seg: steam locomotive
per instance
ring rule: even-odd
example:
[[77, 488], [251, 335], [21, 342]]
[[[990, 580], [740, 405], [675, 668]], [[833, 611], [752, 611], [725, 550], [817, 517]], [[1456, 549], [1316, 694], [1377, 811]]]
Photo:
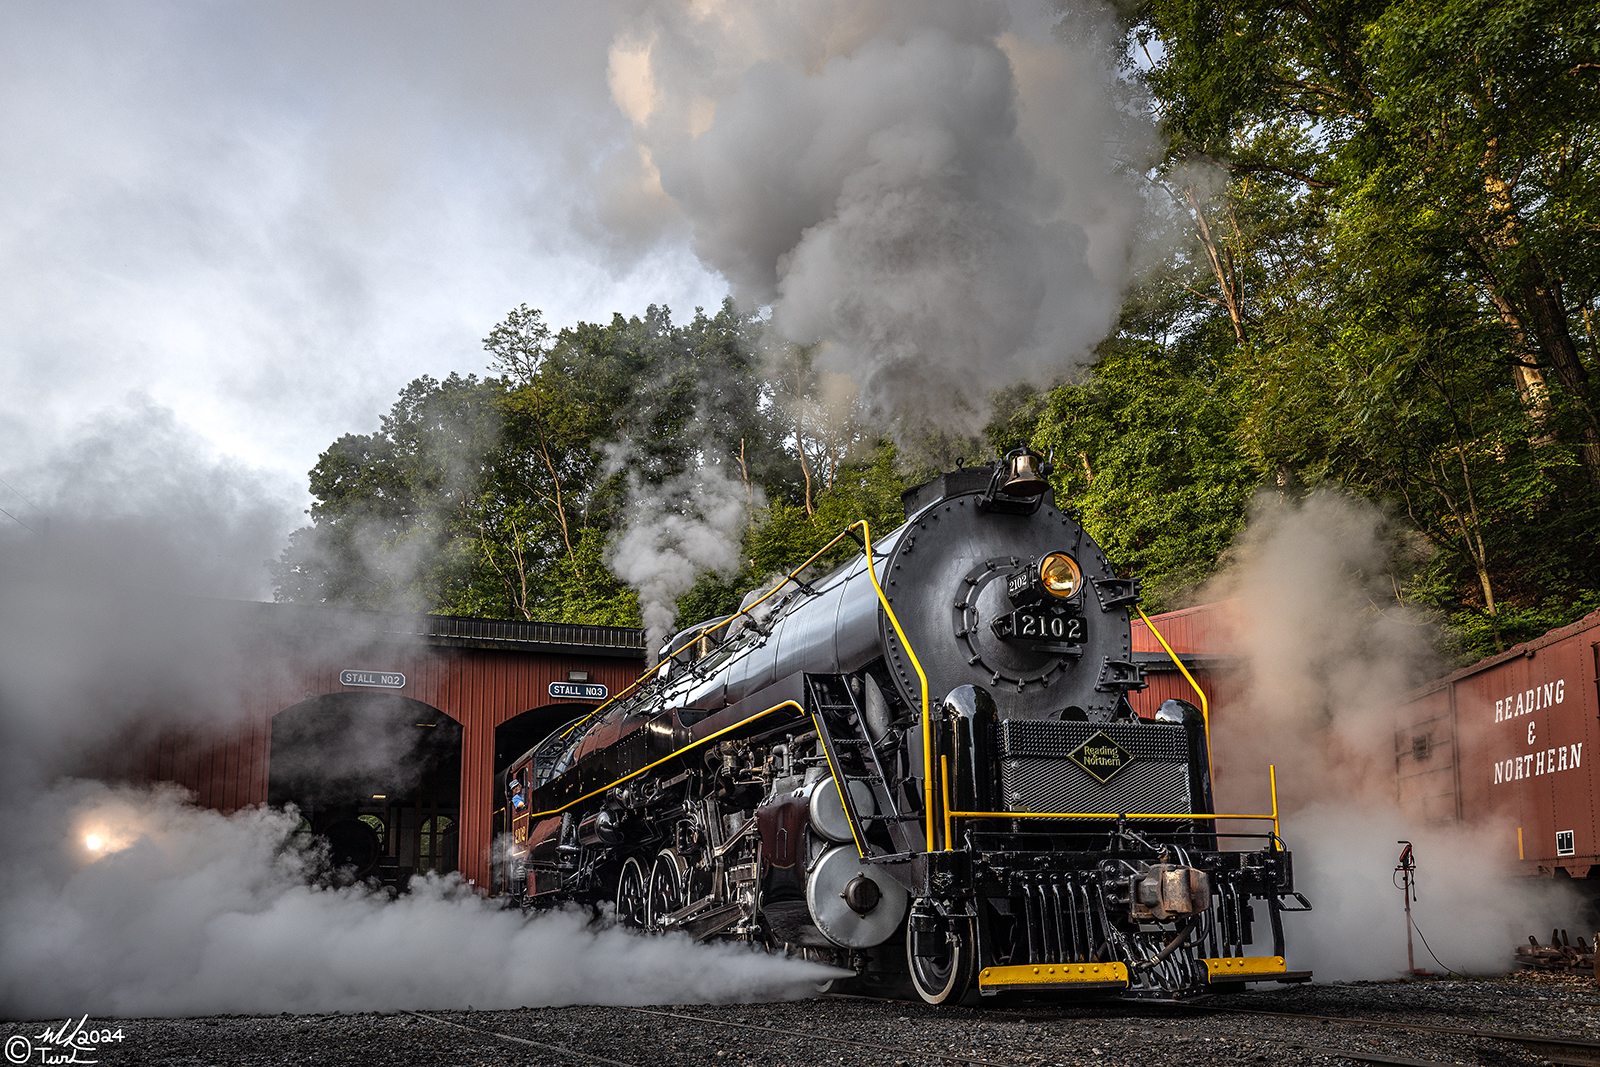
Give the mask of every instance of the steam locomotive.
[[[617, 921], [646, 930], [749, 941], [842, 966], [866, 989], [912, 986], [932, 1005], [1003, 993], [1068, 993], [1168, 999], [1257, 981], [1309, 979], [1286, 969], [1282, 914], [1311, 907], [1294, 889], [1291, 856], [1272, 827], [1258, 834], [1220, 834], [1212, 799], [1206, 715], [1188, 702], [1167, 701], [1152, 721], [1136, 717], [1126, 696], [1145, 685], [1131, 648], [1130, 609], [1141, 595], [1138, 580], [1118, 577], [1072, 511], [1055, 505], [1043, 456], [1018, 448], [995, 464], [949, 472], [905, 493], [906, 524], [874, 542], [864, 522], [846, 531], [862, 552], [821, 579], [805, 580], [803, 568], [734, 615], [697, 624], [668, 641], [656, 669], [610, 703], [554, 732], [509, 766], [504, 784], [511, 839], [505, 867], [510, 895], [525, 907], [612, 902]], [[1264, 908], [1272, 955], [1251, 955], [1260, 908]]]

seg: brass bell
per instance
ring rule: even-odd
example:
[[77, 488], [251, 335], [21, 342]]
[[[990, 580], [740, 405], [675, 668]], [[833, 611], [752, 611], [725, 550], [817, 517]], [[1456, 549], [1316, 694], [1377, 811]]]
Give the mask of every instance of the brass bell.
[[1000, 487], [1000, 492], [1010, 497], [1030, 497], [1042, 494], [1049, 486], [1037, 466], [1038, 457], [1033, 453], [1025, 449], [1020, 449], [1008, 456], [1009, 471], [1007, 478]]

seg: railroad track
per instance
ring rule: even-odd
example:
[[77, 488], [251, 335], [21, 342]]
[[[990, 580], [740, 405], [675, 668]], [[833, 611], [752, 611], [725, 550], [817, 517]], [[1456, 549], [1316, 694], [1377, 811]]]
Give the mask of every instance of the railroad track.
[[[1554, 1036], [1445, 1026], [1358, 1017], [1325, 1016], [1211, 1005], [1181, 1004], [1172, 1008], [1190, 1013], [1268, 1017], [1303, 1023], [1318, 1023], [1442, 1035], [1512, 1044], [1553, 1064], [1577, 1067], [1600, 1067], [1600, 1042]], [[1008, 1043], [994, 1045], [996, 1053], [1009, 1058], [988, 1059], [926, 1048], [860, 1040], [833, 1033], [812, 1032], [716, 1018], [689, 1012], [642, 1008], [620, 1008], [625, 1011], [721, 1029], [777, 1035], [789, 1042], [889, 1054], [909, 1062], [943, 1062], [985, 1067], [1021, 1067], [1023, 1057], [1037, 1055], [1038, 1047], [1018, 1048]], [[1291, 1035], [1255, 1035], [1255, 1040], [1312, 1054], [1338, 1058], [1351, 1062], [1404, 1067], [1442, 1067], [1449, 1062], [1324, 1044]], [[580, 1062], [605, 1064], [609, 1067], [632, 1067], [636, 1065], [577, 1049], [469, 1025], [410, 1010], [406, 1014], [438, 1024], [478, 1033], [511, 1045], [535, 1048]], [[883, 1003], [907, 1003], [891, 999], [835, 994], [828, 999], [868, 1000]], [[1171, 1033], [1172, 1011], [1162, 1011], [1158, 1017], [1166, 1025], [1161, 1028]], [[1150, 1019], [1156, 1012], [1139, 1012], [1140, 1017]]]
[[614, 1067], [636, 1067], [636, 1065], [559, 1045], [533, 1040], [452, 1021], [421, 1012], [402, 1009], [402, 1013], [436, 1024], [455, 1028], [491, 1037], [507, 1044], [540, 1049], [585, 1062], [601, 1063]]
[[[1296, 1021], [1371, 1027], [1422, 1033], [1433, 1033], [1475, 1039], [1501, 1041], [1519, 1046], [1553, 1064], [1574, 1067], [1600, 1067], [1600, 1042], [1552, 1035], [1540, 1035], [1343, 1016], [1326, 1016], [1229, 1006], [1180, 1002], [1162, 1010], [1160, 1017], [1169, 1018], [1172, 1011], [1261, 1016]], [[1286, 1046], [1367, 1063], [1411, 1065], [1415, 1067], [1432, 1067], [1445, 1061], [1427, 1060], [1298, 1042], [1288, 1037], [1268, 1038]], [[915, 1002], [846, 994], [830, 994], [839, 999], [857, 999], [914, 1005]], [[1111, 1013], [1139, 1007], [1137, 1002], [1106, 1003]], [[1156, 1014], [1153, 1004], [1146, 1008], [1146, 1019]]]
[[1506, 1042], [1518, 1045], [1554, 1064], [1600, 1067], [1600, 1042], [1555, 1036], [1538, 1035], [1363, 1018], [1312, 1015], [1236, 1007], [1194, 1004], [1181, 1006], [1194, 1011], [1271, 1017], [1298, 1021], [1332, 1023], [1430, 1033]]
[[[619, 1010], [698, 1023], [716, 1027], [763, 1032], [779, 1035], [789, 1040], [825, 1045], [832, 1048], [847, 1047], [897, 1054], [908, 1059], [922, 1061], [934, 1060], [973, 1065], [977, 1067], [1018, 1067], [1017, 1063], [982, 1059], [926, 1049], [863, 1041], [830, 1034], [813, 1033], [705, 1017], [688, 1013], [620, 1006]], [[589, 1062], [598, 1062], [618, 1067], [632, 1067], [636, 1066], [582, 1051], [471, 1026], [416, 1011], [406, 1011], [405, 1014], [437, 1023], [479, 1033], [508, 1043], [539, 1048]]]

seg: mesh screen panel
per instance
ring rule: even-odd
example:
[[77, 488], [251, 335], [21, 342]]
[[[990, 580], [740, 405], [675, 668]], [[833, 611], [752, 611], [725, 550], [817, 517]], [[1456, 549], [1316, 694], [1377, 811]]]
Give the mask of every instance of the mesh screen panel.
[[[1161, 724], [1066, 722], [1033, 720], [1009, 720], [999, 723], [997, 735], [1003, 809], [1028, 812], [1187, 813], [1191, 810], [1186, 733], [1180, 726]], [[1067, 756], [1088, 740], [1102, 731], [1133, 758], [1108, 783], [1101, 783]]]

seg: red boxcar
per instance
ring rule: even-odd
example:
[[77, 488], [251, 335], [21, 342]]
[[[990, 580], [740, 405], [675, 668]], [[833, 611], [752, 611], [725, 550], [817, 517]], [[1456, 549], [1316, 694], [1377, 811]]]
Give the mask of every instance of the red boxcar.
[[1402, 808], [1429, 821], [1503, 825], [1505, 857], [1528, 874], [1552, 874], [1560, 870], [1577, 879], [1600, 874], [1600, 847], [1595, 808], [1595, 761], [1599, 759], [1597, 667], [1600, 663], [1600, 615], [1598, 611], [1571, 625], [1457, 671], [1421, 690], [1397, 711], [1395, 741], [1398, 796]]

